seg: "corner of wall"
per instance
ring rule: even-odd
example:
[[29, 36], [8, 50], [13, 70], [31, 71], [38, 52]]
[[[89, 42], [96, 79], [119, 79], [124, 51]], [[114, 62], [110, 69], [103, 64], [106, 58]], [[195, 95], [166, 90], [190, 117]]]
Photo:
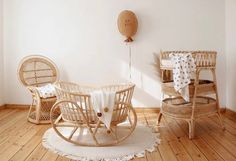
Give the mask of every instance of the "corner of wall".
[[3, 0], [0, 0], [0, 108], [3, 104], [4, 106], [4, 90], [3, 92], [4, 88], [3, 90], [4, 84], [4, 62], [3, 58], [4, 60], [3, 49]]
[[225, 39], [226, 47], [226, 93], [226, 107], [231, 110], [236, 111], [236, 102], [235, 98], [236, 90], [236, 86], [233, 80], [235, 80], [236, 78], [235, 72], [234, 70], [236, 67], [236, 49], [235, 45], [236, 37], [235, 38], [236, 32], [235, 30], [236, 24], [235, 16], [236, 12], [236, 1], [234, 0], [226, 0], [225, 3], [225, 23], [226, 41]]

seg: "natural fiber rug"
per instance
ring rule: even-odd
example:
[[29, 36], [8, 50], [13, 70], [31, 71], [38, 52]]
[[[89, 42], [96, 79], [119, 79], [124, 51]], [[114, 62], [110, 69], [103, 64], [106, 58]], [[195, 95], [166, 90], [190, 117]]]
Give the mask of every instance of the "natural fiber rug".
[[[42, 143], [44, 147], [62, 156], [72, 159], [76, 160], [89, 161], [94, 160], [92, 161], [97, 161], [101, 160], [106, 161], [126, 161], [131, 159], [135, 157], [142, 157], [145, 155], [145, 151], [154, 152], [155, 148], [160, 141], [158, 137], [157, 133], [153, 133], [152, 129], [148, 127], [144, 126], [137, 126], [133, 133], [124, 141], [119, 144], [113, 146], [103, 147], [92, 147], [80, 146], [67, 142], [57, 135], [55, 131], [51, 128], [46, 131], [43, 137]], [[66, 128], [62, 129], [62, 131], [66, 133]]]

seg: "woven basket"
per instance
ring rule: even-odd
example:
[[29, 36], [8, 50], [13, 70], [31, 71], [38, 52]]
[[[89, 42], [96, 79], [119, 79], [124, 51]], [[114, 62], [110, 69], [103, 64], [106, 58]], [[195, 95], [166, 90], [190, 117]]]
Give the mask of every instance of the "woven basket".
[[192, 114], [192, 110], [195, 110], [195, 118], [199, 118], [199, 117], [208, 115], [209, 114], [217, 112], [216, 104], [216, 100], [210, 97], [208, 97], [198, 96], [196, 99], [196, 104], [195, 109], [191, 108], [193, 107], [192, 97], [190, 100], [190, 102], [185, 102], [182, 97], [170, 98], [164, 99], [162, 103], [162, 113], [175, 118], [186, 118], [186, 119], [190, 118]]

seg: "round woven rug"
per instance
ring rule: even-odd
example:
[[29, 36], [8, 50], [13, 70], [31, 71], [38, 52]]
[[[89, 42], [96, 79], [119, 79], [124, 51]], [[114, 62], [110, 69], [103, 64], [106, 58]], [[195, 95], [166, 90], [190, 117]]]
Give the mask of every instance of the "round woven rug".
[[[44, 147], [62, 156], [72, 159], [76, 160], [89, 161], [93, 160], [94, 161], [104, 160], [105, 161], [127, 161], [135, 157], [142, 157], [145, 155], [145, 151], [154, 152], [155, 148], [160, 142], [158, 137], [158, 133], [154, 133], [151, 128], [144, 126], [137, 126], [133, 133], [124, 141], [119, 144], [113, 146], [103, 147], [92, 147], [80, 146], [67, 142], [57, 135], [55, 131], [51, 128], [46, 131], [43, 137], [42, 143]], [[65, 128], [60, 130], [66, 134], [68, 130]]]

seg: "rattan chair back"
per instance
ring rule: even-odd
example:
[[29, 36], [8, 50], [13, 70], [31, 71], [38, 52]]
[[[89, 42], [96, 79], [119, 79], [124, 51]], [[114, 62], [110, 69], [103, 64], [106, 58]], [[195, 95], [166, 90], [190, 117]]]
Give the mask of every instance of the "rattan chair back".
[[49, 83], [53, 83], [57, 81], [58, 77], [58, 71], [56, 66], [51, 60], [46, 57], [39, 55], [31, 55], [31, 56], [24, 57], [20, 63], [18, 70], [18, 76], [21, 83], [25, 86], [35, 86], [37, 87], [42, 86]]

